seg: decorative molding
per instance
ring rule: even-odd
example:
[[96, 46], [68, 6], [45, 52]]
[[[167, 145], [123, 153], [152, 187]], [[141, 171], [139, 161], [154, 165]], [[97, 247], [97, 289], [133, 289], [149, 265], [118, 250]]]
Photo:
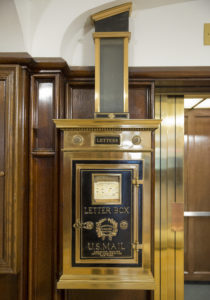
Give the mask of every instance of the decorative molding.
[[[154, 127], [151, 127], [149, 128], [68, 128], [69, 131], [92, 131], [90, 132], [95, 131], [116, 131], [120, 132], [127, 131], [152, 131], [158, 128]], [[60, 128], [63, 129], [65, 128]]]
[[93, 37], [94, 39], [101, 38], [126, 38], [130, 39], [131, 35], [131, 33], [129, 32], [95, 32], [94, 34], [93, 32]]
[[[5, 65], [16, 64], [30, 68], [32, 72], [47, 71], [58, 71], [62, 72], [69, 80], [73, 80], [72, 84], [76, 78], [82, 85], [84, 78], [86, 82], [91, 82], [88, 84], [93, 84], [95, 73], [95, 68], [92, 66], [84, 67], [72, 66], [70, 67], [64, 59], [57, 57], [32, 57], [29, 53], [23, 52], [0, 52], [0, 64]], [[157, 80], [158, 86], [164, 86], [166, 85], [172, 87], [174, 86], [179, 87], [177, 84], [177, 80], [179, 80], [190, 86], [195, 86], [200, 84], [202, 79], [202, 85], [209, 86], [210, 70], [210, 66], [183, 67], [182, 66], [178, 67], [129, 67], [129, 78], [131, 83], [133, 80], [141, 82], [141, 80]]]
[[132, 119], [120, 119], [122, 120], [112, 119], [109, 120], [105, 119], [69, 119], [53, 119], [54, 123], [55, 123], [57, 128], [61, 129], [74, 130], [80, 130], [97, 131], [112, 130], [117, 131], [146, 130], [153, 131], [151, 130], [157, 129], [161, 122], [161, 120], [151, 119], [136, 120]]
[[97, 21], [119, 14], [128, 11], [130, 15], [131, 14], [132, 6], [132, 2], [130, 2], [117, 6], [107, 9], [92, 15], [91, 17], [92, 21], [96, 22]]

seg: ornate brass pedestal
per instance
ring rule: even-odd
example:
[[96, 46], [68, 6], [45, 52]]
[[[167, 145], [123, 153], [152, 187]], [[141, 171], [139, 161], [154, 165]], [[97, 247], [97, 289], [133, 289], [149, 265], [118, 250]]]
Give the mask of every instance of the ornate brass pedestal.
[[61, 130], [61, 154], [62, 168], [60, 176], [62, 201], [62, 243], [63, 259], [62, 274], [56, 286], [61, 289], [155, 289], [155, 280], [151, 270], [151, 232], [151, 151], [151, 132], [159, 126], [160, 120], [96, 120], [55, 120], [56, 127]]

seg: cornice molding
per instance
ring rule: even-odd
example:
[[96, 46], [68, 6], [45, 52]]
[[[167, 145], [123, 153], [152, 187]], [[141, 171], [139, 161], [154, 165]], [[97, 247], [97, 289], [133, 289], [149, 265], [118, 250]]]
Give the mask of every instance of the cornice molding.
[[103, 19], [108, 18], [115, 15], [128, 11], [130, 16], [132, 8], [132, 2], [129, 2], [118, 6], [117, 6], [107, 9], [92, 15], [91, 18], [93, 22], [95, 22]]
[[[62, 72], [65, 76], [71, 80], [73, 78], [81, 79], [83, 78], [94, 79], [95, 74], [93, 66], [85, 67], [70, 67], [64, 59], [59, 57], [32, 57], [29, 53], [25, 52], [0, 52], [0, 64], [5, 65], [10, 65], [18, 64], [16, 65], [26, 66], [33, 72], [56, 71]], [[174, 67], [170, 66], [168, 67], [129, 67], [129, 75], [130, 81], [134, 80], [154, 80], [152, 81], [161, 80], [197, 80], [201, 79], [210, 80], [210, 66]]]

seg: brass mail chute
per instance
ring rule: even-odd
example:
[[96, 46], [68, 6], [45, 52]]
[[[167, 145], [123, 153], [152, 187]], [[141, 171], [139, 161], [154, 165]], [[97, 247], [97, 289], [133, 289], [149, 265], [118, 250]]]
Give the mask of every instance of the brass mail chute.
[[54, 120], [57, 128], [61, 131], [60, 154], [62, 164], [60, 177], [62, 209], [61, 213], [62, 227], [62, 243], [60, 247], [62, 254], [62, 266], [61, 275], [57, 284], [58, 289], [155, 289], [155, 282], [152, 265], [154, 254], [152, 243], [153, 230], [151, 226], [152, 222], [151, 172], [152, 140], [152, 132], [160, 125], [160, 120], [149, 119], [141, 120], [129, 120], [128, 83], [128, 42], [130, 35], [128, 28], [128, 21], [132, 3], [127, 3], [96, 14], [92, 16], [96, 31], [94, 35], [96, 64], [95, 69], [95, 110], [94, 119], [88, 119]]
[[[110, 120], [69, 120], [54, 120], [57, 128], [63, 132], [61, 153], [62, 169], [60, 176], [62, 187], [61, 201], [63, 205], [62, 216], [63, 222], [62, 229], [63, 237], [62, 254], [63, 260], [62, 274], [56, 286], [61, 289], [155, 289], [155, 282], [151, 264], [152, 260], [151, 243], [152, 230], [151, 225], [151, 154], [153, 150], [151, 144], [151, 134], [160, 124], [160, 120], [118, 120], [114, 119]], [[119, 136], [120, 143], [97, 144], [96, 136], [106, 137]], [[141, 139], [141, 143], [136, 145], [132, 142], [133, 137], [138, 135]], [[81, 137], [82, 144], [78, 143], [74, 136]]]

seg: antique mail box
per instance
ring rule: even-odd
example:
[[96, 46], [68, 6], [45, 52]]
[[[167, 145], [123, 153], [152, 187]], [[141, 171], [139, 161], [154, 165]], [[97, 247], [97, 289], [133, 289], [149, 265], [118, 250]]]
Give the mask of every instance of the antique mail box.
[[56, 126], [60, 131], [62, 168], [60, 176], [62, 233], [62, 274], [56, 287], [65, 289], [154, 289], [155, 283], [151, 268], [151, 259], [153, 254], [151, 250], [151, 238], [152, 234], [151, 221], [151, 132], [159, 126], [159, 120], [96, 120], [55, 120]]

